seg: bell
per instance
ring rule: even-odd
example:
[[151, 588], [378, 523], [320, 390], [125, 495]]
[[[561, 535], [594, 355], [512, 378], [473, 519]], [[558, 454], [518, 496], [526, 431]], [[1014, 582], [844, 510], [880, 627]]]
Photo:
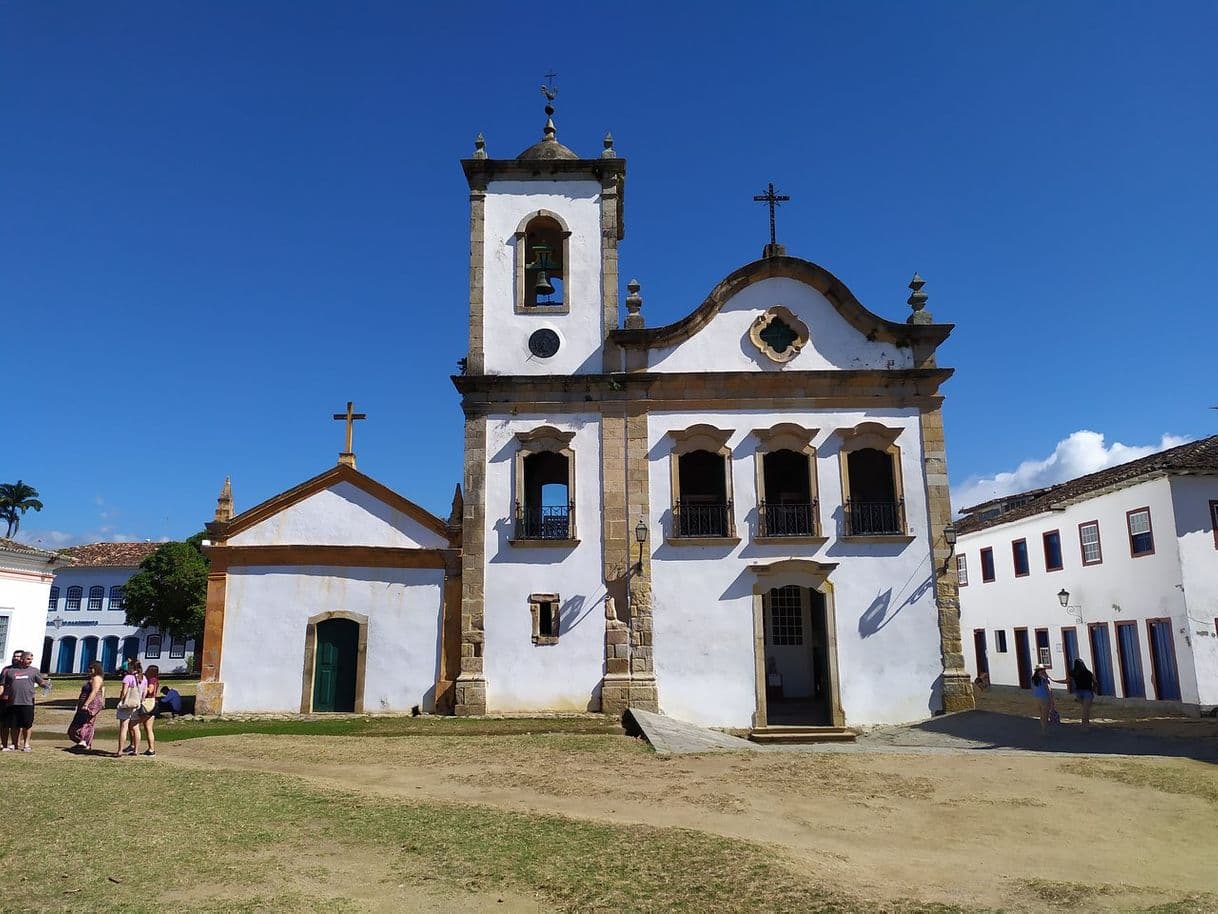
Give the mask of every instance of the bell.
[[554, 295], [555, 290], [543, 269], [538, 274], [537, 280], [535, 286], [535, 293], [537, 297]]

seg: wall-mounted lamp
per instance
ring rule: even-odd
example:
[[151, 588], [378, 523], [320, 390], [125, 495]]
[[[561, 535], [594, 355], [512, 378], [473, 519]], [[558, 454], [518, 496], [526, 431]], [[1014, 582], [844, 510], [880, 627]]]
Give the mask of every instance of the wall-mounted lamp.
[[1067, 614], [1076, 619], [1079, 624], [1083, 624], [1083, 609], [1081, 605], [1072, 605], [1069, 603], [1071, 594], [1064, 588], [1058, 592], [1057, 596], [1061, 605], [1065, 610]]
[[639, 545], [639, 559], [636, 566], [638, 571], [642, 572], [643, 556], [643, 546], [647, 538], [647, 525], [641, 515], [638, 522], [634, 530], [636, 540]]
[[954, 523], [950, 522], [943, 528], [943, 537], [945, 542], [949, 547], [949, 552], [943, 567], [943, 574], [947, 573], [957, 540], [957, 532]]
[[1060, 603], [1063, 608], [1066, 608], [1069, 604], [1069, 599], [1070, 595], [1068, 591], [1063, 588], [1057, 595]]

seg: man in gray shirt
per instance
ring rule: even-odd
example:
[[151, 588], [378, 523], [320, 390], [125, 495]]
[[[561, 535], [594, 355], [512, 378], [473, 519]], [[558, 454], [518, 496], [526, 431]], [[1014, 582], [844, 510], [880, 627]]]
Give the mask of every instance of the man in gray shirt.
[[46, 685], [50, 682], [38, 670], [33, 668], [33, 654], [27, 651], [22, 654], [21, 665], [7, 668], [0, 679], [0, 697], [8, 699], [9, 722], [15, 738], [15, 747], [25, 752], [32, 751], [29, 740], [34, 720], [34, 704], [35, 688]]
[[[10, 717], [8, 695], [0, 694], [0, 750], [9, 751]], [[11, 664], [0, 670], [0, 681], [11, 667], [20, 667], [24, 651], [15, 650], [12, 655]], [[16, 733], [13, 734], [14, 750], [16, 747]]]

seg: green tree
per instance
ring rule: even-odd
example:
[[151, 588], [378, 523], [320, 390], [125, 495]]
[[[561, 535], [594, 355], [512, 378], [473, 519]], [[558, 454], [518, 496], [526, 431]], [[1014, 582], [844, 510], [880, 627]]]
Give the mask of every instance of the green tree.
[[184, 542], [169, 542], [162, 545], [142, 562], [139, 571], [124, 584], [124, 599], [128, 624], [144, 627], [154, 627], [159, 631], [200, 642], [203, 630], [209, 563], [201, 548], [201, 532]]
[[18, 531], [21, 517], [29, 508], [40, 512], [44, 506], [38, 499], [39, 491], [19, 480], [15, 483], [0, 484], [0, 518], [6, 522], [8, 527], [6, 537], [10, 538]]

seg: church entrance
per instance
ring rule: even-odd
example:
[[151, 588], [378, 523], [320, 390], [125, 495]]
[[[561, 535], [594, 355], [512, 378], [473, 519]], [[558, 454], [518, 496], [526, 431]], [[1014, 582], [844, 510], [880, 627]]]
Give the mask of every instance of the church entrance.
[[359, 624], [351, 619], [333, 618], [318, 623], [316, 629], [316, 650], [314, 668], [312, 710], [318, 712], [349, 712], [355, 710], [358, 645], [359, 639]]
[[811, 588], [792, 584], [771, 588], [762, 594], [765, 668], [765, 726], [834, 726], [830, 656], [831, 645], [825, 595]]

